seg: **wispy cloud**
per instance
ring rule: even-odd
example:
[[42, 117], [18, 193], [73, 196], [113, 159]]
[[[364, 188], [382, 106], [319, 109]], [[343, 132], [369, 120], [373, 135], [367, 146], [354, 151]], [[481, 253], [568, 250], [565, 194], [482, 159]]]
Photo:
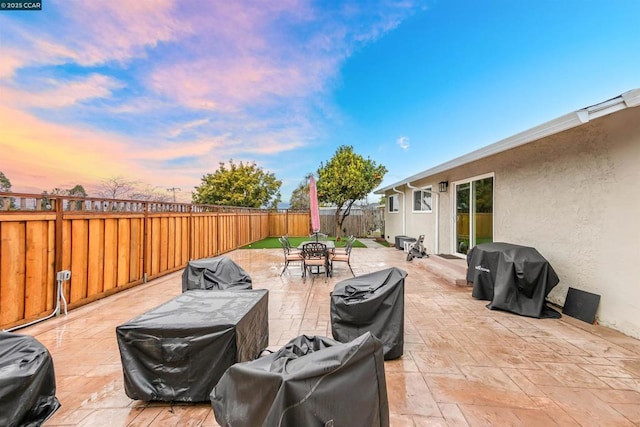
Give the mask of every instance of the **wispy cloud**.
[[409, 149], [410, 145], [409, 142], [409, 138], [404, 136], [400, 136], [396, 141], [396, 142], [401, 149], [405, 150], [405, 151]]
[[113, 78], [108, 76], [97, 74], [92, 74], [72, 81], [50, 80], [40, 82], [33, 80], [28, 88], [17, 90], [13, 88], [4, 88], [3, 91], [6, 97], [6, 100], [14, 105], [26, 107], [51, 108], [65, 107], [73, 105], [83, 101], [99, 98], [107, 98], [111, 96], [113, 91], [125, 86]]

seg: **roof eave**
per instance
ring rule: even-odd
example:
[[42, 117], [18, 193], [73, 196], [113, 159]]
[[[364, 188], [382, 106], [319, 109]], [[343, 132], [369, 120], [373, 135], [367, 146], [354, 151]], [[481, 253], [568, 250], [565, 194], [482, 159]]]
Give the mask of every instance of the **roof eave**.
[[383, 194], [388, 191], [415, 181], [473, 162], [546, 137], [583, 125], [593, 119], [619, 111], [623, 109], [640, 105], [640, 89], [634, 89], [619, 96], [598, 104], [572, 112], [532, 128], [449, 161], [397, 182], [374, 191], [374, 194]]

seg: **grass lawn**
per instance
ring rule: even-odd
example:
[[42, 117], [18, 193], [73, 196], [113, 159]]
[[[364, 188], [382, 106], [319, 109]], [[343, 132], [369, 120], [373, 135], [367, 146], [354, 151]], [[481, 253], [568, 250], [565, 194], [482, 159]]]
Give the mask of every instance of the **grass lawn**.
[[[276, 248], [281, 249], [282, 247], [277, 237], [269, 237], [264, 239], [242, 247], [239, 249], [253, 249]], [[297, 247], [301, 242], [313, 240], [313, 238], [307, 237], [289, 237], [290, 242], [293, 247]], [[336, 247], [344, 247], [346, 242], [345, 239], [339, 241], [335, 241], [335, 237], [329, 237], [329, 241], [330, 240], [334, 241]], [[365, 248], [366, 246], [357, 240], [353, 243], [353, 247]]]

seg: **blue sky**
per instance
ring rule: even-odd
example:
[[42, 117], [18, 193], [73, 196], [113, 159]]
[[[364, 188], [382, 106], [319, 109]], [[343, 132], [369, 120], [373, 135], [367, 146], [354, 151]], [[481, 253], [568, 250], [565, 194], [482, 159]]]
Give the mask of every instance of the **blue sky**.
[[0, 169], [12, 182], [14, 191], [31, 192], [82, 185], [90, 191], [103, 179], [119, 176], [161, 189], [180, 187], [179, 199], [186, 201], [202, 176], [229, 160], [254, 162], [283, 181], [282, 200], [287, 203], [294, 188], [342, 145], [352, 145], [357, 153], [387, 167], [384, 186], [574, 110], [598, 103], [640, 86], [640, 0], [447, 1], [253, 1], [217, 2], [160, 0], [64, 1], [43, 0], [43, 11], [0, 11]]

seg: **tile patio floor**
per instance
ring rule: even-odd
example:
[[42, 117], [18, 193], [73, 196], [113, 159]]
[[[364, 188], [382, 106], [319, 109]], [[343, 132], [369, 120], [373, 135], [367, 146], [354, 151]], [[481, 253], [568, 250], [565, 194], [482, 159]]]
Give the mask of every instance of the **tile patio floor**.
[[[393, 266], [405, 269], [408, 273], [405, 285], [405, 345], [403, 358], [385, 362], [391, 426], [486, 426], [607, 426], [640, 425], [640, 342], [604, 327], [590, 325], [563, 315], [562, 319], [533, 319], [486, 309], [486, 302], [472, 299], [471, 288], [452, 285], [427, 267], [434, 257], [406, 262], [402, 251], [384, 247], [352, 250], [352, 264], [357, 275]], [[50, 350], [54, 361], [57, 384], [57, 396], [63, 406], [46, 422], [45, 426], [217, 426], [210, 404], [182, 404], [146, 403], [129, 399], [124, 393], [122, 370], [115, 334], [116, 326], [168, 300], [181, 293], [181, 271], [72, 311], [68, 316], [51, 319], [15, 332], [33, 335]], [[329, 316], [329, 294], [335, 283], [351, 276], [346, 265], [337, 265], [334, 278], [302, 281], [297, 265], [280, 278], [283, 253], [279, 250], [237, 250], [227, 255], [249, 272], [256, 288], [269, 288], [270, 348], [275, 350], [300, 333], [331, 336]]]

